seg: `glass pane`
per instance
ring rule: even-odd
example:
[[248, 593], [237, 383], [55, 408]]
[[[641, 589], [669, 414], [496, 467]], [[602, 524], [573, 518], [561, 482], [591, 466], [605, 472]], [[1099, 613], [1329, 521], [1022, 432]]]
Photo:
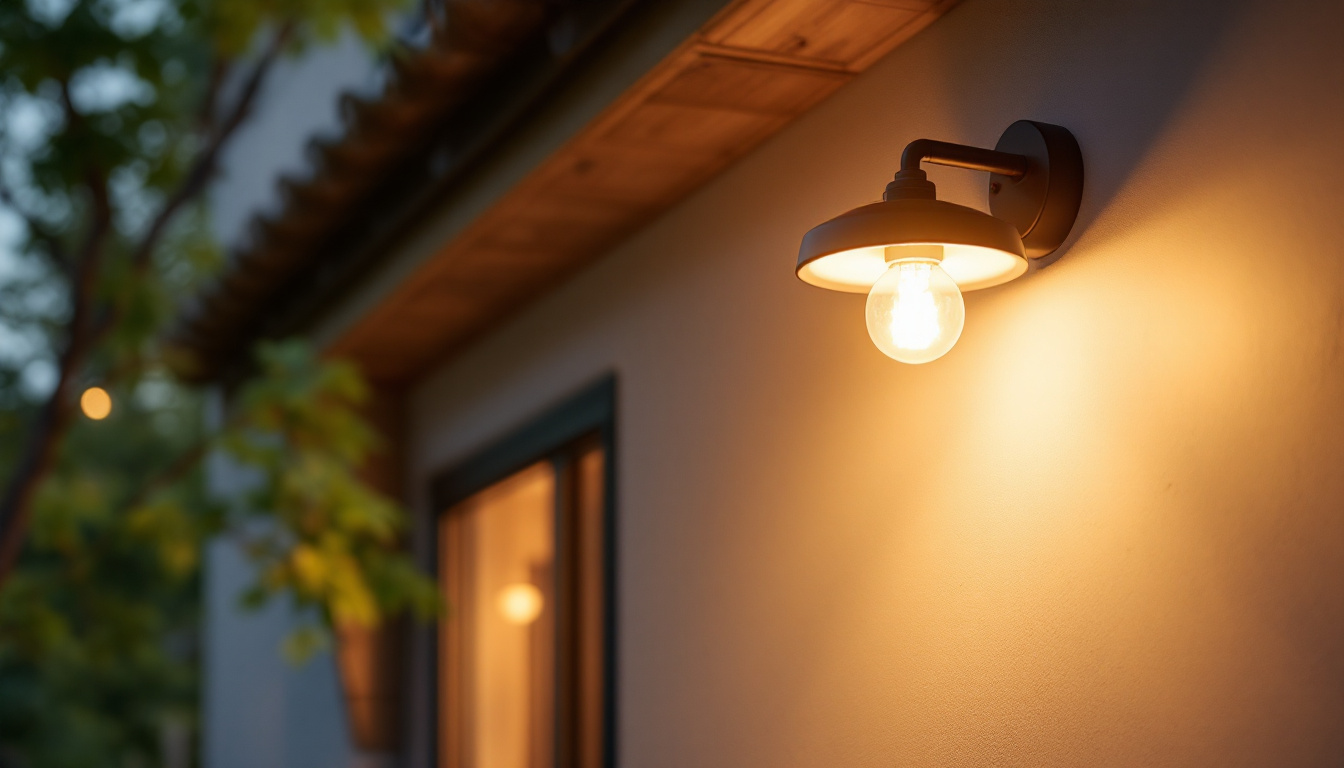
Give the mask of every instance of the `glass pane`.
[[444, 625], [442, 654], [441, 745], [444, 768], [552, 768], [554, 749], [554, 668], [556, 631], [554, 581], [556, 476], [551, 464], [544, 461], [471, 497], [445, 515], [441, 533], [441, 571], [451, 608]]

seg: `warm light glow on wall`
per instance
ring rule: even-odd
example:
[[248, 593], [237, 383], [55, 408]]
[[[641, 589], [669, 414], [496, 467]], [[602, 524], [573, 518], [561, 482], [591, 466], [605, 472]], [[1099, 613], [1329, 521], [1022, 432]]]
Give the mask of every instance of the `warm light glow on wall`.
[[525, 583], [518, 583], [506, 587], [500, 591], [497, 604], [501, 614], [508, 622], [518, 625], [529, 625], [538, 618], [544, 605], [544, 599], [540, 590], [531, 584]]
[[85, 390], [80, 399], [80, 407], [85, 416], [93, 420], [103, 420], [110, 414], [112, 407], [112, 401], [107, 391], [100, 387], [95, 386]]

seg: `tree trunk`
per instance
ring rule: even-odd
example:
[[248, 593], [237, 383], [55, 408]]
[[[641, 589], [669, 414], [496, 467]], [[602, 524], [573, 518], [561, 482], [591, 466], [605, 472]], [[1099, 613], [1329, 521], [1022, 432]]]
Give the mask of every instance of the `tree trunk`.
[[29, 433], [22, 456], [0, 502], [0, 584], [3, 584], [16, 562], [25, 539], [35, 495], [41, 484], [54, 468], [57, 448], [69, 422], [68, 389], [66, 382], [62, 381], [40, 412]]
[[[95, 204], [99, 212], [81, 254], [79, 267], [70, 290], [73, 312], [70, 320], [67, 347], [62, 356], [56, 385], [31, 427], [20, 459], [0, 501], [0, 586], [4, 583], [18, 559], [29, 525], [34, 498], [42, 483], [55, 467], [59, 447], [73, 414], [70, 400], [75, 378], [82, 368], [94, 342], [91, 337], [90, 322], [95, 281], [101, 260], [105, 236], [110, 225], [110, 210], [107, 206], [105, 194], [94, 192]], [[95, 180], [94, 185], [105, 191], [100, 180]]]

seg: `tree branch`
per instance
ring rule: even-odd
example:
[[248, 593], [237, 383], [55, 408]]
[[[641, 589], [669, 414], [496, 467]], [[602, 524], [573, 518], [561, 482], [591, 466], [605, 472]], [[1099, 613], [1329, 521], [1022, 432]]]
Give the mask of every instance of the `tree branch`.
[[216, 429], [213, 434], [202, 437], [182, 452], [166, 467], [158, 473], [148, 478], [130, 498], [124, 508], [129, 511], [150, 501], [156, 493], [169, 487], [180, 480], [201, 462], [217, 444], [217, 435], [225, 434], [242, 423], [241, 412], [235, 412]]
[[126, 503], [125, 510], [131, 511], [151, 500], [156, 493], [169, 487], [184, 477], [202, 461], [214, 445], [214, 441], [204, 437], [176, 457], [172, 463], [158, 474], [149, 478]]
[[209, 143], [187, 172], [178, 188], [165, 202], [163, 207], [150, 224], [133, 254], [133, 264], [138, 271], [143, 271], [149, 267], [155, 249], [175, 215], [189, 202], [201, 193], [215, 173], [219, 156], [232, 136], [248, 117], [261, 87], [279, 55], [292, 37], [295, 25], [290, 21], [279, 28], [245, 80], [239, 96], [233, 107], [214, 131]]
[[205, 133], [210, 131], [216, 120], [219, 95], [231, 69], [231, 61], [223, 58], [216, 58], [212, 64], [208, 81], [198, 117], [198, 129]]

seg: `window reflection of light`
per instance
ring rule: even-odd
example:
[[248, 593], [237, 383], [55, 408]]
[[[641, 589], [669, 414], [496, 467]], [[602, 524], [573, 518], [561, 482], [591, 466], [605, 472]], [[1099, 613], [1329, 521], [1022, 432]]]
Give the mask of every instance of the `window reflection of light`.
[[518, 583], [506, 587], [500, 591], [497, 602], [501, 614], [508, 622], [518, 625], [528, 625], [537, 619], [541, 612], [544, 604], [544, 599], [540, 591], [533, 584], [523, 583]]

